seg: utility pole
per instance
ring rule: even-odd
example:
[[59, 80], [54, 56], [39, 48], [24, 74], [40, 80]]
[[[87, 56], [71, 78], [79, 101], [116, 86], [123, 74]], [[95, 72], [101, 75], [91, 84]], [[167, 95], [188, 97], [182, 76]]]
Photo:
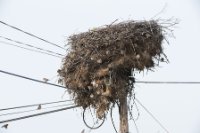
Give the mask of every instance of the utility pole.
[[120, 133], [129, 133], [128, 120], [128, 112], [127, 99], [127, 95], [127, 94], [123, 96], [125, 97], [120, 98], [119, 101], [120, 102], [119, 109], [119, 113], [120, 117], [119, 115], [120, 119]]

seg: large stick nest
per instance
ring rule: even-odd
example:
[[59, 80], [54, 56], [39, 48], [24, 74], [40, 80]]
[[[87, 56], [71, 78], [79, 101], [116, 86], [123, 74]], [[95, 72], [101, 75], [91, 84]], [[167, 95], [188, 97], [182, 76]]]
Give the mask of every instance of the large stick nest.
[[122, 22], [117, 24], [110, 25], [91, 30], [87, 32], [82, 33], [73, 35], [69, 37], [68, 42], [71, 48], [65, 58], [64, 57], [62, 68], [58, 70], [60, 80], [66, 87], [73, 96], [76, 104], [81, 106], [84, 108], [91, 106], [95, 108], [98, 118], [102, 118], [105, 112], [109, 110], [110, 103], [114, 103], [119, 101], [119, 99], [127, 95], [127, 93], [131, 94], [133, 85], [134, 79], [130, 77], [133, 69], [141, 71], [155, 67], [155, 61], [160, 60], [159, 56], [160, 57], [163, 53], [162, 42], [164, 38], [162, 26], [160, 26], [157, 22], [152, 20], [152, 21], [135, 22], [135, 21]]

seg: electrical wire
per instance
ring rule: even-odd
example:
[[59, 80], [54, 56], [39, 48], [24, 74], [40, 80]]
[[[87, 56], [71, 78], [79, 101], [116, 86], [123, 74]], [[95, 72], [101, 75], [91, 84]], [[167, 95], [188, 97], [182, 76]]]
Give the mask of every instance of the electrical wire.
[[[151, 84], [200, 84], [200, 82], [187, 82], [179, 81], [181, 82], [177, 81], [135, 81], [135, 83]], [[64, 88], [66, 87], [62, 86], [56, 84], [45, 82], [41, 80], [34, 79], [29, 77], [24, 76], [9, 72], [1, 70], [0, 69], [0, 73], [2, 73], [13, 76], [29, 80], [36, 82], [37, 82], [50, 85], [58, 87]]]
[[80, 106], [74, 105], [76, 106], [72, 106], [59, 109], [48, 111], [40, 113], [33, 114], [24, 116], [11, 119], [3, 120], [0, 121], [0, 124], [5, 123], [16, 121], [29, 118], [39, 116], [53, 113], [62, 111], [75, 108]]
[[16, 47], [30, 51], [44, 54], [52, 56], [59, 58], [63, 58], [60, 56], [59, 56], [52, 54], [44, 52], [41, 51], [28, 48], [27, 48], [13, 44], [7, 42], [1, 41], [0, 42], [0, 43], [12, 46]]
[[198, 81], [135, 81], [135, 83], [146, 84], [200, 84], [200, 82]]
[[134, 123], [135, 127], [137, 133], [139, 133], [139, 130], [135, 120], [133, 119], [132, 119]]
[[[84, 123], [88, 128], [94, 130], [92, 129], [97, 129], [101, 127], [105, 121], [105, 116], [106, 118], [105, 114], [104, 116], [102, 120], [102, 121], [98, 126], [94, 127], [95, 126], [95, 122], [93, 126], [88, 125], [85, 119], [85, 115], [86, 111], [85, 113], [86, 109], [84, 109], [83, 114], [83, 121]], [[98, 122], [98, 121], [99, 120], [95, 121]]]
[[55, 84], [47, 82], [45, 82], [41, 80], [34, 79], [29, 77], [24, 76], [13, 73], [1, 70], [0, 69], [0, 73], [2, 73], [13, 76], [25, 79], [36, 82], [49, 85], [62, 88], [67, 89], [63, 86], [62, 86]]
[[60, 56], [65, 56], [61, 54], [50, 50], [48, 50], [38, 47], [25, 43], [12, 39], [2, 36], [0, 36], [0, 38], [10, 41], [15, 43], [29, 47], [34, 48], [38, 50], [43, 51], [48, 53], [53, 54]]
[[166, 131], [168, 133], [169, 133], [169, 132], [157, 118], [144, 106], [136, 97], [135, 99], [138, 104], [140, 104], [141, 107], [154, 119], [156, 123], [158, 123], [162, 129]]
[[11, 112], [9, 113], [0, 114], [0, 117], [4, 116], [13, 115], [26, 113], [31, 112], [44, 110], [48, 109], [62, 107], [75, 105], [72, 103], [70, 104], [66, 104], [58, 105], [54, 106], [56, 105], [48, 107], [41, 107], [41, 109], [34, 109], [22, 111]]
[[114, 106], [112, 106], [110, 110], [110, 116], [111, 122], [116, 133], [118, 133], [118, 132], [115, 125], [113, 118], [113, 110]]
[[[136, 102], [135, 101], [135, 94], [134, 92], [132, 98], [131, 96], [128, 102], [128, 109], [131, 120], [132, 119], [136, 121], [139, 119], [140, 113], [139, 109]], [[135, 118], [133, 117], [132, 110], [134, 106], [135, 106], [137, 113], [137, 117]], [[131, 102], [131, 101], [133, 101], [132, 105]]]
[[[139, 130], [136, 123], [136, 120], [138, 120], [139, 116], [139, 111], [137, 107], [137, 104], [136, 107], [138, 114], [136, 119], [133, 118], [133, 116], [131, 110], [129, 106], [128, 107], [130, 118], [132, 120], [133, 120], [135, 127], [137, 133], [139, 133]], [[134, 104], [136, 104], [135, 102]]]
[[26, 34], [30, 36], [38, 39], [51, 45], [55, 46], [64, 50], [66, 49], [62, 47], [57, 44], [51, 42], [47, 40], [37, 36], [31, 33], [25, 31], [16, 27], [6, 23], [2, 21], [0, 21], [0, 23], [9, 27], [16, 30]]
[[66, 102], [71, 101], [73, 100], [61, 100], [63, 101], [50, 102], [42, 103], [34, 104], [19, 106], [12, 107], [1, 109], [0, 110], [1, 111], [3, 111], [16, 109], [25, 108], [32, 107], [40, 105], [46, 105], [53, 104]]

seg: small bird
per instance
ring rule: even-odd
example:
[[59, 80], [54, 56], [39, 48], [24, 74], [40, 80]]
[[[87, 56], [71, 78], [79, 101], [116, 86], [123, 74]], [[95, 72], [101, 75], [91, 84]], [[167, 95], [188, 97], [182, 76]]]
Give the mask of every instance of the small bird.
[[50, 80], [46, 78], [43, 78], [43, 81], [46, 83]]
[[37, 108], [37, 110], [40, 110], [42, 108], [40, 103]]
[[1, 128], [3, 128], [7, 129], [8, 128], [8, 124], [3, 125]]

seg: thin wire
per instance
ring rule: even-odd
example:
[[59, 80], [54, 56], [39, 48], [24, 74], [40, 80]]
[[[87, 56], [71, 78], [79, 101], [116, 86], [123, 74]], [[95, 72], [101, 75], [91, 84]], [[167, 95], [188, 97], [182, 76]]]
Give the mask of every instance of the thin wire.
[[25, 108], [32, 107], [40, 105], [47, 105], [52, 104], [61, 103], [69, 101], [73, 101], [71, 100], [61, 100], [63, 101], [49, 102], [43, 103], [33, 104], [20, 106], [12, 107], [1, 109], [0, 110], [1, 111], [11, 110], [16, 109]]
[[137, 121], [139, 119], [140, 115], [139, 109], [136, 102], [135, 104], [134, 102], [135, 106], [135, 107], [137, 111], [137, 118], [136, 116], [135, 121]]
[[[94, 130], [92, 129], [97, 129], [101, 127], [105, 121], [105, 114], [102, 121], [100, 124], [101, 125], [99, 125], [95, 127], [94, 128], [95, 122], [94, 125], [92, 127], [88, 125], [86, 121], [85, 120], [85, 115], [86, 111], [85, 113], [86, 109], [84, 109], [83, 114], [83, 121], [84, 123], [88, 128]], [[95, 121], [98, 122], [98, 121], [99, 120]]]
[[93, 125], [95, 125], [95, 123], [94, 116], [93, 116], [91, 108], [89, 106], [90, 113], [92, 117], [93, 121]]
[[[36, 82], [45, 84], [54, 86], [62, 88], [63, 88], [67, 89], [63, 86], [61, 86], [56, 84], [45, 82], [41, 80], [34, 79], [29, 77], [24, 76], [9, 72], [1, 70], [0, 69], [0, 73], [2, 73], [13, 76], [29, 80]], [[136, 83], [152, 84], [200, 84], [200, 82], [183, 82], [169, 81], [136, 81]]]
[[169, 133], [169, 132], [157, 118], [144, 106], [136, 97], [135, 99], [146, 112], [159, 124], [161, 128], [167, 132], [168, 133]]
[[113, 127], [116, 133], [118, 133], [118, 132], [115, 125], [113, 118], [113, 114], [112, 113], [114, 105], [113, 107], [112, 105], [110, 112], [110, 116]]
[[200, 84], [200, 82], [198, 81], [135, 81], [135, 83], [148, 84]]
[[33, 37], [38, 39], [49, 44], [60, 48], [64, 50], [66, 49], [56, 44], [44, 39], [33, 34], [25, 31], [14, 26], [8, 24], [2, 21], [0, 21], [0, 23], [9, 27], [16, 30], [26, 34]]
[[[128, 106], [130, 117], [131, 120], [133, 120], [135, 127], [137, 133], [139, 133], [139, 130], [137, 126], [136, 121], [139, 117], [139, 111], [138, 114], [138, 115], [136, 119], [134, 119], [131, 111], [129, 106]], [[134, 104], [136, 104], [135, 102]], [[138, 111], [138, 107], [137, 110]]]
[[41, 51], [28, 48], [27, 48], [13, 44], [7, 42], [1, 41], [0, 42], [0, 43], [12, 46], [16, 47], [30, 51], [44, 54], [56, 57], [58, 58], [62, 58], [62, 57], [52, 54], [44, 52]]
[[72, 104], [65, 104], [53, 106], [43, 108], [39, 109], [34, 109], [22, 111], [13, 112], [9, 113], [0, 114], [1, 118], [3, 116], [13, 115], [26, 113], [31, 112], [44, 110], [48, 109], [62, 107], [67, 106], [71, 105], [69, 106], [75, 105], [71, 103]]
[[[129, 103], [128, 108], [131, 119], [133, 119], [136, 121], [139, 119], [140, 113], [139, 109], [136, 102], [135, 101], [135, 92], [133, 95], [133, 99], [132, 96], [128, 102], [129, 102], [128, 105]], [[132, 113], [133, 108], [134, 104], [137, 112], [137, 118], [136, 116], [135, 120]], [[130, 103], [132, 98], [133, 102], [133, 104]], [[130, 105], [131, 105], [131, 106], [130, 107]]]
[[24, 116], [11, 119], [4, 120], [0, 121], [0, 124], [5, 123], [16, 121], [29, 118], [39, 116], [48, 114], [62, 111], [75, 108], [80, 106], [75, 105], [77, 106], [72, 106], [59, 109], [48, 111], [40, 113], [32, 114], [33, 115], [28, 115]]
[[138, 128], [135, 120], [133, 119], [132, 119], [134, 123], [135, 127], [137, 133], [139, 133], [139, 129]]
[[29, 77], [24, 76], [13, 73], [1, 70], [0, 69], [0, 73], [2, 73], [13, 76], [25, 79], [36, 82], [49, 85], [58, 87], [66, 89], [64, 86], [61, 86], [56, 84], [45, 82], [41, 80], [34, 79]]
[[28, 46], [29, 47], [34, 48], [38, 50], [46, 52], [60, 56], [65, 56], [59, 53], [55, 52], [54, 52], [50, 50], [48, 50], [38, 47], [25, 43], [15, 40], [11, 39], [6, 37], [0, 36], [0, 38], [2, 38], [9, 41], [22, 45]]

